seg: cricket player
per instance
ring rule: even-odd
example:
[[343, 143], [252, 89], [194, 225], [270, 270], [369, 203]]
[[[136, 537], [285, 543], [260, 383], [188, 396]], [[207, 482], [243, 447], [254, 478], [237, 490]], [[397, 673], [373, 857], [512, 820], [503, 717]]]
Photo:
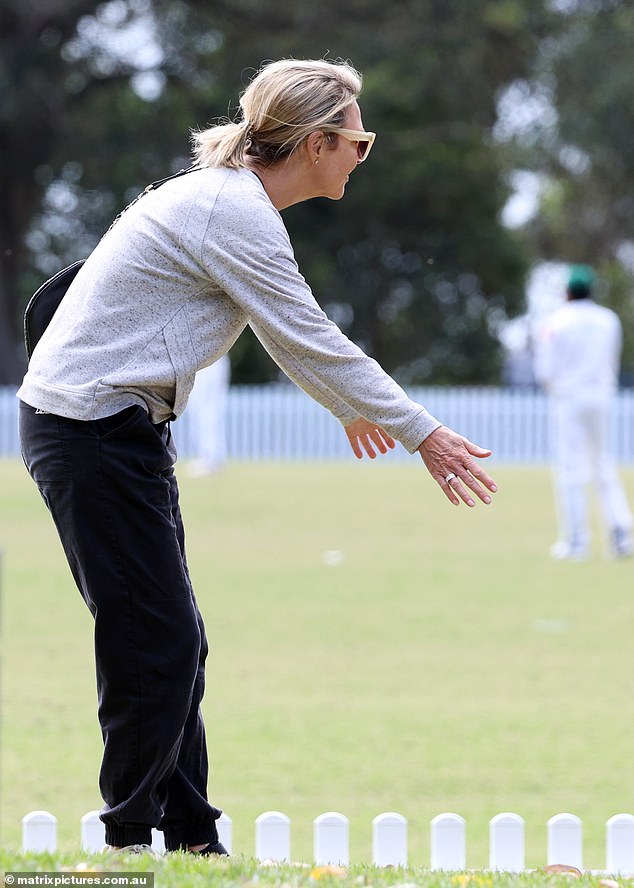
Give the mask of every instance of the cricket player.
[[609, 446], [609, 425], [618, 383], [622, 342], [621, 322], [614, 311], [598, 304], [592, 297], [596, 274], [588, 265], [575, 265], [570, 268], [565, 304], [548, 318], [537, 341], [535, 370], [536, 378], [549, 396], [551, 443], [553, 457], [554, 487], [558, 511], [559, 539], [551, 549], [552, 556], [557, 559], [584, 560], [588, 555], [591, 538], [588, 514], [587, 489], [590, 481], [595, 480], [605, 530], [608, 550], [615, 557], [631, 556], [634, 552], [631, 535], [632, 517]]

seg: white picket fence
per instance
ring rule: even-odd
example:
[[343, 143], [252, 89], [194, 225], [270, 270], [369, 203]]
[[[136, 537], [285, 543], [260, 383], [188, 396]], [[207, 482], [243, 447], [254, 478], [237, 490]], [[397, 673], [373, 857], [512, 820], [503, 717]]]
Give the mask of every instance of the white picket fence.
[[[228, 396], [227, 430], [228, 455], [231, 460], [256, 460], [281, 461], [354, 459], [340, 425], [331, 414], [290, 383], [255, 386], [232, 386]], [[540, 392], [489, 387], [479, 388], [429, 387], [408, 389], [408, 394], [445, 424], [474, 441], [493, 450], [493, 457], [497, 462], [530, 464], [547, 462], [549, 458], [547, 401]], [[634, 464], [634, 389], [619, 392], [611, 431], [615, 456], [619, 463]], [[16, 389], [0, 387], [0, 457], [19, 456]], [[181, 459], [192, 455], [190, 420], [187, 411], [171, 426]], [[412, 459], [401, 446], [381, 459], [392, 461]]]
[[[524, 819], [516, 813], [500, 813], [491, 819], [489, 826], [489, 870], [520, 873], [525, 870]], [[433, 818], [430, 825], [431, 839], [430, 870], [463, 871], [467, 865], [466, 820], [456, 813], [443, 813]], [[408, 824], [406, 818], [396, 812], [379, 814], [372, 822], [372, 864], [379, 866], [405, 867], [408, 863]], [[348, 818], [339, 812], [326, 812], [313, 821], [313, 862], [318, 865], [346, 865], [350, 863]], [[547, 822], [547, 864], [563, 864], [583, 870], [582, 851], [582, 820], [575, 815], [561, 812]], [[260, 815], [255, 821], [255, 858], [260, 861], [291, 862], [291, 820], [285, 813], [269, 811]], [[606, 856], [604, 873], [630, 876], [634, 874], [634, 815], [618, 813], [606, 822]], [[57, 848], [57, 820], [50, 812], [33, 810], [22, 819], [23, 852], [54, 852]], [[81, 820], [81, 847], [88, 852], [100, 852], [105, 845], [104, 826], [97, 811], [90, 811]], [[230, 853], [233, 847], [231, 818], [224, 813], [217, 823], [220, 840]], [[160, 853], [165, 850], [162, 833], [154, 829], [152, 848]]]

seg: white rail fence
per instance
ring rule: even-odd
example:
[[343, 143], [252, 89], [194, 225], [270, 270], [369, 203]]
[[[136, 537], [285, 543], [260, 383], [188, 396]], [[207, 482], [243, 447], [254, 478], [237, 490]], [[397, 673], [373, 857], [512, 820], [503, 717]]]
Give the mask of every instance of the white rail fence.
[[[499, 813], [489, 822], [489, 870], [508, 872], [525, 871], [524, 819], [516, 813]], [[430, 870], [463, 871], [467, 865], [466, 821], [456, 813], [443, 813], [433, 818], [430, 825], [431, 838]], [[372, 864], [379, 866], [408, 866], [408, 824], [406, 818], [394, 811], [378, 815], [372, 822]], [[339, 812], [326, 812], [313, 821], [313, 862], [319, 865], [333, 864], [346, 866], [350, 863], [349, 844], [349, 820]], [[562, 813], [552, 817], [547, 824], [547, 864], [562, 864], [582, 869], [582, 821], [574, 814]], [[255, 821], [255, 858], [262, 861], [291, 862], [291, 820], [283, 812], [269, 811], [260, 815]], [[605, 873], [631, 876], [634, 872], [634, 815], [618, 814], [607, 820]], [[47, 811], [32, 811], [22, 819], [23, 852], [54, 852], [57, 848], [57, 819]], [[88, 852], [100, 852], [105, 844], [104, 825], [99, 819], [99, 811], [90, 811], [81, 820], [81, 847]], [[232, 852], [232, 819], [224, 813], [218, 822], [219, 840]], [[153, 849], [160, 852], [165, 850], [162, 833], [153, 829]]]
[[[229, 393], [227, 423], [229, 459], [281, 461], [354, 459], [340, 425], [328, 412], [291, 384], [272, 384], [259, 386], [233, 386]], [[491, 448], [498, 462], [523, 463], [542, 463], [548, 460], [547, 402], [540, 392], [495, 388], [429, 388], [408, 389], [411, 397], [423, 405], [442, 422], [482, 445]], [[634, 464], [634, 389], [619, 392], [612, 431], [615, 456], [620, 463]], [[0, 388], [0, 457], [19, 456], [16, 389]], [[190, 418], [186, 412], [171, 426], [182, 459], [192, 455]], [[384, 458], [393, 461], [412, 458], [399, 446]]]

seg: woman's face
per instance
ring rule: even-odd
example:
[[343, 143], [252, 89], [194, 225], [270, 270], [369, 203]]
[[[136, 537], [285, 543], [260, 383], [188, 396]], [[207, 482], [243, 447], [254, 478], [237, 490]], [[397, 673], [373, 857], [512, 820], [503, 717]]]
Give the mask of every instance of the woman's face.
[[[324, 143], [324, 150], [320, 151], [319, 164], [315, 168], [315, 173], [320, 195], [337, 201], [343, 197], [349, 176], [359, 163], [357, 143], [338, 135], [333, 147]], [[363, 124], [359, 107], [356, 101], [348, 108], [342, 127], [347, 129], [363, 131]]]

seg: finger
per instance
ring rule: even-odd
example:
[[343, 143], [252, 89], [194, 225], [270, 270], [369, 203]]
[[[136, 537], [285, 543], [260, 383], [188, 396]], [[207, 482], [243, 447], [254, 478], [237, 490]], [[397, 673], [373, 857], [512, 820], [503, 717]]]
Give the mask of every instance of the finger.
[[467, 439], [463, 438], [464, 445], [467, 450], [470, 454], [479, 458], [486, 458], [492, 454], [492, 450], [483, 448]]
[[448, 482], [445, 481], [449, 489], [456, 499], [458, 505], [459, 504], [458, 497], [469, 507], [474, 507], [475, 505], [473, 498], [460, 477], [456, 476]]
[[385, 454], [387, 451], [387, 445], [379, 429], [375, 429], [369, 434], [372, 440], [378, 449], [381, 454]]
[[439, 483], [445, 494], [452, 504], [456, 506], [460, 505], [460, 501], [451, 485], [451, 482], [449, 482], [444, 478], [439, 479]]
[[367, 454], [371, 459], [375, 459], [376, 455], [369, 436], [365, 435], [361, 438], [361, 443]]
[[354, 454], [357, 459], [363, 459], [363, 454], [361, 448], [359, 444], [359, 439], [356, 437], [350, 437], [349, 435], [348, 439], [352, 450]]
[[487, 492], [477, 480], [467, 473], [464, 473], [452, 482], [453, 489], [458, 492], [462, 499], [469, 505], [475, 505], [469, 494], [465, 488], [467, 488], [475, 494], [481, 501], [487, 505], [491, 503], [491, 498]]
[[491, 498], [487, 492], [473, 477], [465, 471], [461, 476], [455, 475], [453, 478], [448, 476], [441, 480], [441, 485], [445, 490], [446, 495], [455, 505], [459, 505], [459, 498], [470, 508], [475, 506], [475, 502], [470, 492], [471, 490], [486, 506], [492, 502]]
[[481, 484], [488, 488], [492, 492], [497, 492], [497, 484], [481, 466], [477, 463], [473, 463], [466, 467], [468, 472]]
[[387, 433], [381, 429], [380, 431], [383, 438], [389, 449], [394, 449], [396, 445], [395, 440]]

